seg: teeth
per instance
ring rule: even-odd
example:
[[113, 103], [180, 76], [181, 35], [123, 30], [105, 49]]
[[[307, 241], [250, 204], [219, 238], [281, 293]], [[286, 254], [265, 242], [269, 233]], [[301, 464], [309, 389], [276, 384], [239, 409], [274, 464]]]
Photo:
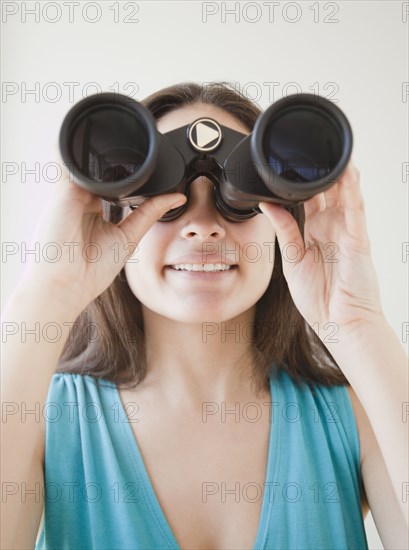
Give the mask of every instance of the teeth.
[[222, 271], [229, 270], [231, 266], [224, 264], [177, 264], [170, 267], [177, 270], [196, 271]]

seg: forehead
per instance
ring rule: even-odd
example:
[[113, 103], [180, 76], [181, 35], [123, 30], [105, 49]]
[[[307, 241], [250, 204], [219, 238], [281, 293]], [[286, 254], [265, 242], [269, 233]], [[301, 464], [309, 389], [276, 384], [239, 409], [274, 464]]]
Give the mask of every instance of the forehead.
[[220, 124], [242, 133], [248, 134], [249, 130], [246, 125], [229, 113], [218, 107], [210, 104], [197, 103], [189, 105], [185, 105], [172, 111], [167, 113], [157, 121], [157, 127], [160, 133], [165, 133], [185, 125], [189, 124], [195, 120], [202, 117], [207, 117], [215, 119]]

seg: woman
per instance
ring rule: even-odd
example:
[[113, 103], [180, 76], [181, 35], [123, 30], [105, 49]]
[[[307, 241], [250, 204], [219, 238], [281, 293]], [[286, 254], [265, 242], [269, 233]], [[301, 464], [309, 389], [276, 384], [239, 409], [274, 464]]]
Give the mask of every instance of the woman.
[[[9, 303], [4, 318], [10, 322], [58, 323], [63, 335], [56, 343], [21, 344], [8, 338], [9, 355], [3, 371], [3, 400], [9, 402], [43, 404], [48, 394], [48, 409], [36, 425], [9, 414], [3, 432], [9, 450], [2, 478], [46, 486], [45, 497], [22, 502], [19, 486], [10, 485], [5, 510], [7, 521], [4, 537], [8, 548], [34, 544], [45, 501], [45, 517], [37, 548], [367, 548], [363, 519], [369, 504], [385, 547], [405, 548], [407, 525], [402, 489], [407, 469], [405, 429], [400, 404], [408, 401], [405, 353], [383, 314], [375, 272], [371, 259], [358, 173], [351, 163], [338, 183], [289, 212], [274, 204], [260, 203], [262, 213], [240, 224], [227, 221], [215, 207], [211, 182], [202, 176], [192, 183], [189, 205], [181, 216], [171, 222], [158, 222], [164, 213], [186, 199], [180, 193], [151, 198], [133, 212], [103, 205], [100, 199], [66, 181], [35, 240], [58, 242], [65, 251], [59, 262], [36, 265]], [[158, 92], [143, 102], [156, 117], [158, 130], [165, 133], [205, 115], [245, 135], [250, 132], [260, 111], [249, 101], [222, 83], [204, 87], [184, 83]], [[97, 243], [101, 254], [97, 262], [87, 258], [90, 243]], [[251, 242], [262, 252], [256, 263], [245, 252]], [[19, 522], [22, 512], [29, 521]]]

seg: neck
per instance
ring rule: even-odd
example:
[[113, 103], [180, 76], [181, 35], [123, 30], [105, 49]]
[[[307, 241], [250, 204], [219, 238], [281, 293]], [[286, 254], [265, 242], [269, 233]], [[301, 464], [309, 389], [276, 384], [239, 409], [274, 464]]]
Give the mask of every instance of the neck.
[[143, 312], [148, 372], [143, 384], [159, 389], [161, 396], [170, 403], [192, 406], [204, 401], [225, 402], [233, 402], [255, 396], [251, 385], [251, 378], [253, 371], [252, 341], [255, 307], [230, 320], [223, 322], [184, 323], [161, 316], [143, 306]]

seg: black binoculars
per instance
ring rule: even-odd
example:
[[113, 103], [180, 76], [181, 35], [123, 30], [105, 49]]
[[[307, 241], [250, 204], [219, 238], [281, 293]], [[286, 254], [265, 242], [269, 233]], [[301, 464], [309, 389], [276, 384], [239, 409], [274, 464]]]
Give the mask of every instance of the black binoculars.
[[190, 124], [162, 134], [157, 130], [154, 117], [146, 107], [128, 96], [112, 93], [103, 93], [85, 98], [72, 107], [64, 119], [60, 132], [59, 143], [62, 159], [71, 173], [75, 183], [114, 205], [135, 208], [148, 197], [161, 194], [179, 192], [187, 196], [186, 204], [170, 210], [158, 221], [171, 221], [182, 214], [189, 204], [190, 183], [200, 176], [205, 176], [212, 181], [215, 203], [220, 213], [228, 220], [234, 222], [244, 221], [260, 213], [258, 203], [262, 201], [278, 203], [290, 208], [327, 189], [337, 181], [348, 163], [352, 149], [352, 130], [346, 117], [336, 105], [323, 97], [312, 94], [294, 94], [278, 100], [259, 116], [251, 133], [244, 134], [222, 125], [212, 118], [199, 118]]

